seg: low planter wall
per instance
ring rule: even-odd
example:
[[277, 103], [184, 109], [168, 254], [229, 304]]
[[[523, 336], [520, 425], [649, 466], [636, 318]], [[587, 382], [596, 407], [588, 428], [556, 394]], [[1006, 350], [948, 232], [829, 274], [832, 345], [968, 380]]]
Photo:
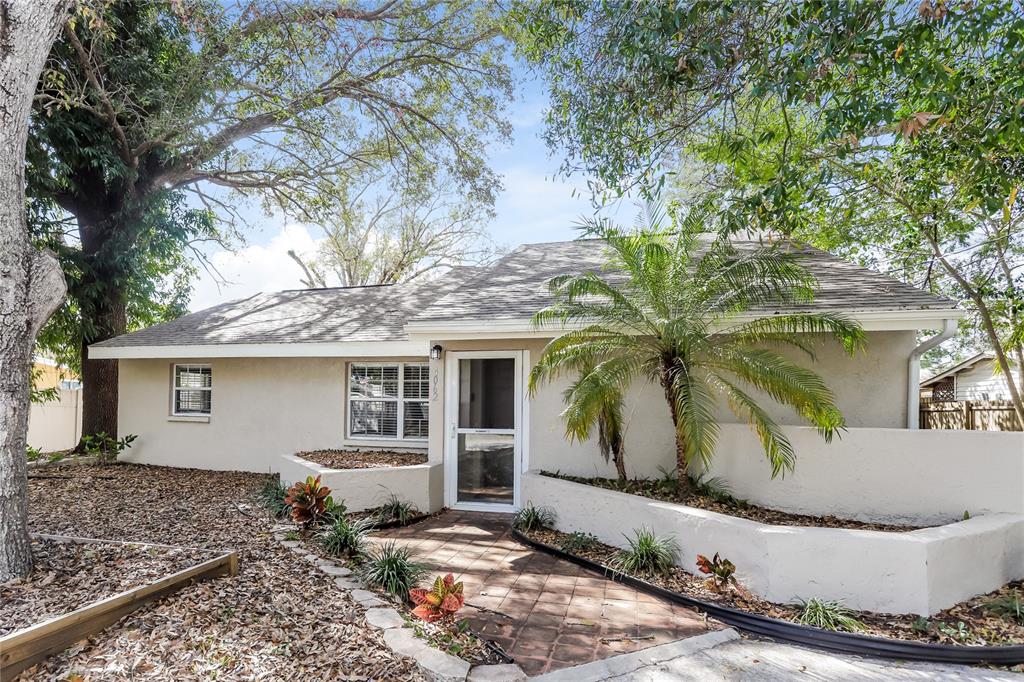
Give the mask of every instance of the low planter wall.
[[363, 511], [380, 505], [392, 493], [416, 506], [421, 511], [432, 513], [443, 506], [443, 465], [439, 462], [408, 466], [353, 469], [331, 469], [293, 455], [280, 456], [275, 469], [285, 486], [310, 476], [321, 476], [321, 482], [331, 488], [333, 498], [343, 500], [349, 511]]
[[607, 544], [623, 547], [635, 528], [647, 527], [664, 537], [671, 537], [680, 545], [679, 565], [693, 571], [696, 555], [720, 553], [737, 564], [737, 576], [749, 590], [766, 599], [780, 603], [810, 597], [842, 600], [849, 608], [879, 612], [929, 615], [973, 596], [996, 589], [1009, 581], [1024, 577], [1024, 515], [1000, 514], [978, 517], [954, 524], [902, 533], [863, 530], [769, 525], [708, 511], [617, 492], [527, 472], [522, 479], [522, 498], [534, 504], [553, 507], [557, 514], [556, 527], [563, 532], [588, 531]]
[[961, 519], [966, 511], [972, 516], [995, 513], [1024, 514], [1024, 433], [858, 428], [845, 430], [830, 443], [825, 443], [813, 427], [783, 426], [796, 452], [796, 470], [772, 481], [771, 470], [755, 433], [745, 424], [721, 424], [717, 450], [707, 475], [724, 478], [736, 496], [766, 507], [802, 514], [825, 515], [887, 523], [938, 524]]

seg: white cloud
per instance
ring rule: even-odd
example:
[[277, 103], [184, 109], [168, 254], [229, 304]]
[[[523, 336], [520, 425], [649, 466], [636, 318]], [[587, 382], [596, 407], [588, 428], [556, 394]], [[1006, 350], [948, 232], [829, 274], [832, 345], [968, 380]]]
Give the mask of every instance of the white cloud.
[[233, 251], [217, 251], [209, 257], [218, 272], [227, 280], [227, 284], [218, 284], [217, 279], [201, 269], [201, 275], [196, 283], [190, 305], [190, 310], [198, 310], [230, 300], [249, 296], [264, 291], [302, 288], [300, 267], [287, 255], [288, 250], [293, 249], [300, 254], [310, 255], [318, 248], [318, 242], [304, 225], [287, 224], [265, 244], [252, 245]]

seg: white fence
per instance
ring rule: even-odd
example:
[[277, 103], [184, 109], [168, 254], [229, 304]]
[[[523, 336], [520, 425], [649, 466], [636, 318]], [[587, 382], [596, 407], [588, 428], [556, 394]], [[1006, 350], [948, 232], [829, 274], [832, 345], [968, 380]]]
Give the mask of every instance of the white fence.
[[944, 523], [965, 517], [993, 513], [1024, 514], [1024, 433], [866, 428], [851, 428], [826, 444], [814, 428], [789, 426], [783, 427], [796, 452], [795, 472], [771, 480], [771, 471], [755, 433], [746, 425], [722, 424], [716, 454], [708, 474], [725, 478], [735, 495], [756, 504], [794, 513], [836, 516], [868, 521], [922, 524]]
[[81, 436], [82, 416], [82, 390], [60, 390], [58, 400], [40, 404], [32, 404], [29, 417], [28, 444], [45, 452], [50, 452], [70, 449], [76, 446]]

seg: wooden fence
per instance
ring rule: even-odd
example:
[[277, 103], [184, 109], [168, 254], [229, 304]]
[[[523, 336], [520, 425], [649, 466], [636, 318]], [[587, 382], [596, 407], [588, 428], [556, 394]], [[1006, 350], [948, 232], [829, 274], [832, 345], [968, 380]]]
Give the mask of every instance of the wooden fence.
[[1010, 401], [973, 401], [939, 402], [922, 401], [920, 405], [920, 429], [946, 429], [1000, 431], [1019, 431], [1023, 430]]

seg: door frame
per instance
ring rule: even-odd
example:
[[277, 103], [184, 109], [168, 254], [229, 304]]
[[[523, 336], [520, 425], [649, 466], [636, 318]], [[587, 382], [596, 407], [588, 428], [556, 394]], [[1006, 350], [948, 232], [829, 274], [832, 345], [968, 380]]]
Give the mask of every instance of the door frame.
[[[447, 351], [445, 360], [444, 437], [444, 498], [446, 507], [457, 510], [511, 513], [521, 508], [521, 473], [528, 469], [529, 412], [525, 389], [529, 364], [529, 350], [495, 350], [491, 351]], [[513, 442], [514, 446], [513, 463], [513, 501], [511, 505], [491, 503], [458, 501], [458, 465], [457, 448], [459, 397], [459, 359], [496, 359], [511, 358], [515, 360], [514, 379], [514, 417]]]

